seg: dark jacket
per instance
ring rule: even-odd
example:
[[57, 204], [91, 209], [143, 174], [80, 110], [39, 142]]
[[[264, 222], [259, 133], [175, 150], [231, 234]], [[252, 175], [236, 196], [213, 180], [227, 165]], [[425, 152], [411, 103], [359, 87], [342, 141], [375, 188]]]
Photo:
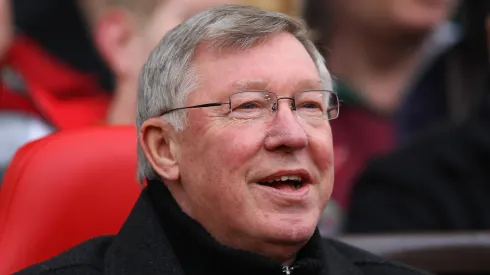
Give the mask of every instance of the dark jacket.
[[457, 124], [461, 124], [477, 111], [481, 102], [486, 95], [485, 85], [487, 76], [490, 71], [488, 60], [489, 56], [486, 25], [487, 16], [490, 15], [490, 0], [468, 0], [462, 1], [456, 21], [441, 25], [427, 43], [423, 58], [410, 82], [409, 86], [394, 118], [396, 126], [398, 145], [404, 145], [428, 131], [435, 125], [449, 121]]
[[[147, 188], [143, 192], [126, 222], [117, 236], [100, 237], [84, 243], [48, 261], [29, 268], [18, 273], [18, 275], [28, 275], [41, 274], [50, 275], [75, 274], [84, 275], [112, 274], [116, 275], [135, 274], [141, 275], [184, 274], [194, 273], [197, 271], [184, 273], [184, 270], [193, 270], [181, 265], [187, 260], [181, 259], [176, 255], [184, 257], [192, 257], [184, 254], [174, 253], [179, 250], [184, 251], [181, 246], [176, 250], [171, 248], [181, 236], [168, 236], [165, 232], [177, 232], [166, 230], [161, 225], [165, 224], [172, 227], [180, 221], [160, 221], [161, 216], [173, 211], [171, 207], [160, 213]], [[413, 275], [422, 273], [413, 269], [386, 261], [370, 254], [334, 240], [323, 240], [318, 236], [318, 244], [325, 256], [321, 261], [322, 267], [321, 274], [338, 275], [384, 274]], [[198, 241], [193, 247], [185, 247], [190, 251], [189, 255], [202, 252], [197, 247], [205, 242], [199, 236]], [[297, 273], [294, 269], [291, 274], [312, 274], [298, 268]], [[238, 267], [233, 274], [241, 274], [245, 272]], [[226, 261], [218, 259], [217, 263], [221, 265], [227, 265]], [[266, 274], [285, 274], [279, 268], [276, 272]], [[244, 251], [236, 251], [237, 256]], [[180, 215], [185, 215], [182, 211], [178, 211]], [[210, 255], [200, 255], [205, 258]], [[158, 200], [164, 201], [165, 197]], [[191, 220], [187, 215], [187, 220]]]

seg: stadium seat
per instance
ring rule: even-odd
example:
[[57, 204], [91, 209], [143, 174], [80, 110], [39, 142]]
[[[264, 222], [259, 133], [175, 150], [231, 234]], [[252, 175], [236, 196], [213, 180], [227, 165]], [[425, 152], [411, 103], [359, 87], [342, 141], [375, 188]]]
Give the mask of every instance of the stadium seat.
[[19, 149], [6, 171], [0, 194], [0, 274], [9, 274], [25, 267], [50, 258], [92, 237], [117, 233], [137, 199], [141, 190], [141, 186], [136, 179], [136, 129], [131, 126], [99, 126], [83, 129], [61, 131], [27, 144]]
[[347, 235], [339, 237], [340, 240], [388, 259], [404, 263], [408, 265], [440, 275], [451, 274], [465, 275], [490, 274], [490, 231], [481, 231], [479, 232], [430, 232], [398, 234], [353, 235]]

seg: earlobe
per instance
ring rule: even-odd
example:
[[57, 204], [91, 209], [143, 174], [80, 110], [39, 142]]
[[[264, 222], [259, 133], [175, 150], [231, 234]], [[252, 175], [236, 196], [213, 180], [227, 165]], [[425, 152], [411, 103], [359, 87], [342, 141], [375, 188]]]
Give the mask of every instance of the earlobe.
[[166, 181], [177, 181], [180, 177], [180, 173], [178, 159], [178, 145], [174, 137], [173, 128], [159, 118], [153, 118], [144, 122], [139, 133], [139, 141], [147, 160], [156, 172]]

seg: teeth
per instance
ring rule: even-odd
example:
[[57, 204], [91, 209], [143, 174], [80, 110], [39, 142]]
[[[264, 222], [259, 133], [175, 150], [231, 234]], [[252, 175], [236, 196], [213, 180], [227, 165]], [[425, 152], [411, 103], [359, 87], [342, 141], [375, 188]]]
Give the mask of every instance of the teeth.
[[300, 182], [302, 181], [302, 177], [300, 176], [293, 175], [291, 176], [283, 176], [267, 181], [270, 183], [274, 182], [275, 181], [285, 181], [289, 180], [294, 181], [300, 181]]

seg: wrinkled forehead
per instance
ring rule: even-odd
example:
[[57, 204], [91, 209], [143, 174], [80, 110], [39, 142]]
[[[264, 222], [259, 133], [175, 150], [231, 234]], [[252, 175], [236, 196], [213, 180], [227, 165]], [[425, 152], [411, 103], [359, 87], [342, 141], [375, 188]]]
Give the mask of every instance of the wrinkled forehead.
[[[194, 72], [197, 76], [198, 83], [197, 94], [191, 97], [203, 100], [224, 100], [235, 92], [264, 90], [283, 96], [290, 96], [300, 91], [325, 89], [332, 90], [331, 80], [327, 70], [324, 66], [321, 74], [313, 59], [303, 45], [290, 34], [285, 33], [276, 35], [275, 41], [263, 41], [253, 46], [249, 49], [222, 49], [218, 51], [204, 44], [198, 45], [193, 62]], [[283, 35], [290, 35], [289, 39]], [[289, 42], [289, 46], [284, 45]]]
[[[270, 85], [271, 81], [268, 79], [247, 79], [243, 80], [235, 81], [230, 84], [230, 88], [234, 90], [240, 91], [255, 90], [266, 90], [266, 91], [270, 90]], [[300, 79], [291, 83], [290, 83], [292, 91], [299, 91], [317, 89], [323, 89], [323, 83], [320, 79], [316, 79], [310, 78], [312, 79]]]

